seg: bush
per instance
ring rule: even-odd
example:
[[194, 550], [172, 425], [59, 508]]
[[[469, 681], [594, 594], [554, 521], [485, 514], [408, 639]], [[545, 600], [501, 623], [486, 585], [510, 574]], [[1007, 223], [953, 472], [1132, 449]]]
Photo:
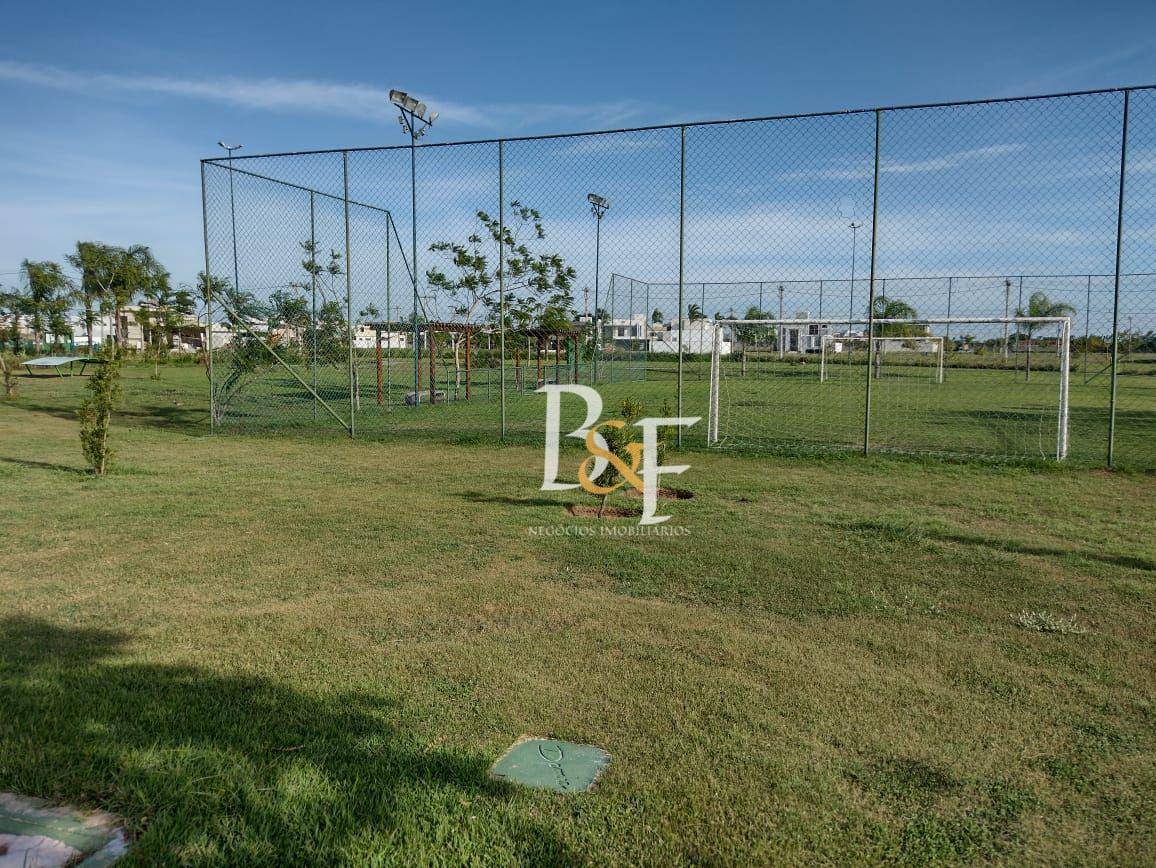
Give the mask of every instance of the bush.
[[5, 400], [11, 400], [17, 398], [18, 386], [19, 382], [16, 375], [17, 360], [13, 357], [7, 357], [0, 352], [0, 382], [2, 382], [3, 396]]
[[105, 473], [113, 455], [109, 440], [112, 412], [120, 395], [120, 368], [122, 363], [114, 344], [100, 355], [104, 360], [86, 386], [92, 395], [84, 400], [78, 413], [80, 421], [80, 437], [83, 455], [95, 474], [102, 477]]

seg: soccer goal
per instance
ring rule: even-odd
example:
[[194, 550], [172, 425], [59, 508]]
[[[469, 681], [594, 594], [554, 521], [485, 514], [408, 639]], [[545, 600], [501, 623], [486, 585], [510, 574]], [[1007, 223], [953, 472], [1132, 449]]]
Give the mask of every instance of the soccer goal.
[[946, 338], [942, 335], [929, 334], [881, 335], [870, 337], [866, 335], [826, 334], [821, 335], [820, 364], [820, 382], [828, 382], [829, 365], [844, 355], [850, 360], [856, 347], [861, 347], [863, 352], [867, 351], [869, 342], [875, 376], [879, 377], [886, 366], [891, 364], [920, 371], [929, 371], [934, 382], [943, 384]]
[[851, 449], [1002, 458], [1066, 458], [1068, 449], [1071, 321], [1065, 317], [997, 317], [900, 320], [719, 320], [714, 323], [708, 399], [707, 444], [724, 448]]

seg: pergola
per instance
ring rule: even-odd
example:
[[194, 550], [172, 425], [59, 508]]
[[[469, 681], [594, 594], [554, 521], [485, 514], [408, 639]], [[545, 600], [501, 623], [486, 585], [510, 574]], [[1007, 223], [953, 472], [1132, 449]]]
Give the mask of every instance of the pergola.
[[[528, 341], [533, 340], [535, 348], [536, 386], [544, 383], [543, 348], [548, 351], [552, 341], [555, 355], [554, 366], [554, 383], [561, 382], [562, 376], [561, 364], [563, 343], [568, 345], [572, 371], [571, 383], [579, 382], [579, 341], [583, 332], [575, 328], [558, 329], [526, 328], [509, 331], [508, 335]], [[518, 392], [524, 391], [524, 379], [520, 340], [515, 345], [514, 355], [515, 365], [515, 385]], [[529, 348], [527, 348], [527, 363], [529, 360]]]

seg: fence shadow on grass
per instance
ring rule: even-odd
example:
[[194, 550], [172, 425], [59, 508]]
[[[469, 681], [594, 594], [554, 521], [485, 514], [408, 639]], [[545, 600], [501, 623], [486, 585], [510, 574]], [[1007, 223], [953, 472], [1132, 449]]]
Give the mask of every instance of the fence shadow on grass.
[[408, 844], [410, 856], [463, 861], [480, 845], [513, 861], [564, 863], [573, 861], [562, 842], [547, 828], [506, 811], [487, 826], [489, 838], [465, 840], [477, 828], [469, 815], [499, 811], [509, 788], [486, 777], [487, 758], [465, 751], [423, 748], [398, 727], [399, 705], [382, 697], [346, 693], [321, 699], [264, 677], [222, 675], [191, 666], [148, 663], [124, 658], [133, 636], [121, 631], [62, 627], [31, 617], [0, 618], [0, 757], [0, 788], [108, 809], [125, 817], [138, 841], [133, 855], [149, 864], [173, 864], [177, 862], [335, 864], [396, 857]]
[[546, 497], [518, 497], [510, 495], [502, 495], [472, 491], [460, 492], [459, 496], [472, 503], [483, 503], [518, 506], [551, 507], [561, 507], [566, 504], [562, 501]]
[[62, 472], [79, 475], [89, 475], [90, 471], [84, 467], [42, 461], [21, 459], [3, 456], [0, 456], [0, 462], [27, 468], [49, 470]]
[[988, 549], [999, 552], [1057, 559], [1080, 558], [1117, 567], [1152, 572], [1156, 571], [1156, 562], [1148, 558], [1138, 556], [1104, 553], [1083, 549], [1068, 549], [1011, 539], [948, 529], [916, 522], [892, 521], [885, 519], [864, 519], [842, 524], [846, 529], [887, 541], [917, 541], [922, 539]]

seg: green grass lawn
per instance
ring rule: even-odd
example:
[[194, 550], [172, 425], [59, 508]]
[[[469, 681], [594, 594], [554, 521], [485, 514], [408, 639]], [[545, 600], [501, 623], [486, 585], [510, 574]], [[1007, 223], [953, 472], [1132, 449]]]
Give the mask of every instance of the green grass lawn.
[[[678, 456], [693, 499], [662, 504], [689, 536], [605, 540], [529, 535], [532, 525], [599, 524], [563, 511], [587, 496], [540, 493], [541, 447], [387, 434], [380, 437], [208, 435], [203, 374], [192, 368], [127, 368], [114, 473], [100, 480], [83, 473], [74, 413], [83, 380], [21, 377], [21, 398], [0, 406], [0, 600], [0, 788], [117, 812], [136, 838], [129, 864], [698, 863], [1147, 863], [1156, 848], [1156, 741], [1153, 720], [1156, 478], [1149, 474], [972, 464], [850, 454], [814, 459], [691, 450]], [[523, 733], [602, 745], [614, 760], [594, 792], [568, 797], [490, 782], [487, 765]], [[1069, 617], [1086, 632], [1040, 632], [1016, 623], [1025, 609]]]
[[[1061, 384], [1054, 353], [1037, 352], [1030, 377], [1025, 374], [1022, 356], [1012, 360], [1019, 370], [978, 366], [999, 364], [997, 357], [953, 356], [942, 383], [935, 382], [933, 356], [892, 354], [872, 383], [871, 445], [874, 449], [1006, 460], [1050, 460], [1056, 458]], [[736, 357], [723, 361], [719, 432], [721, 447], [758, 450], [859, 449], [863, 444], [867, 366], [832, 359], [827, 382], [820, 382], [818, 358], [782, 362], [764, 357], [744, 368]], [[463, 384], [456, 385], [447, 359], [438, 364], [437, 383], [448, 399], [439, 406], [406, 407], [406, 395], [414, 389], [412, 359], [394, 358], [382, 363], [380, 404], [375, 360], [365, 357], [358, 359], [357, 431], [369, 436], [424, 432], [440, 439], [472, 437], [493, 441], [500, 433], [500, 372], [494, 368], [474, 369], [469, 402]], [[225, 390], [223, 427], [242, 431], [341, 427], [339, 422], [285, 369], [275, 365], [242, 380], [240, 389]], [[1115, 463], [1126, 468], [1156, 470], [1156, 357], [1122, 362], [1118, 386]], [[1086, 371], [1078, 357], [1069, 381], [1068, 462], [1087, 467], [1106, 465], [1110, 381], [1101, 359], [1092, 358]], [[641, 400], [649, 413], [678, 410], [676, 364], [668, 359], [644, 362], [607, 359], [600, 365], [599, 388], [611, 413], [627, 397]], [[537, 367], [524, 365], [521, 392], [512, 364], [507, 367], [507, 434], [511, 438], [538, 443], [543, 433], [542, 398], [533, 393]], [[684, 364], [683, 415], [701, 415], [703, 423], [683, 433], [686, 446], [705, 446], [709, 393], [709, 360], [694, 358]], [[345, 360], [318, 368], [318, 394], [345, 421], [350, 417], [348, 370]], [[203, 375], [193, 368], [168, 372], [177, 381], [203, 389]], [[543, 364], [543, 377], [568, 382], [572, 374], [568, 365]], [[564, 424], [581, 425], [580, 404], [563, 405]], [[428, 402], [428, 371], [422, 367], [422, 402]], [[303, 380], [313, 380], [307, 365], [293, 368]], [[223, 381], [230, 367], [224, 354], [218, 368]], [[590, 383], [590, 368], [581, 368], [581, 381]]]

